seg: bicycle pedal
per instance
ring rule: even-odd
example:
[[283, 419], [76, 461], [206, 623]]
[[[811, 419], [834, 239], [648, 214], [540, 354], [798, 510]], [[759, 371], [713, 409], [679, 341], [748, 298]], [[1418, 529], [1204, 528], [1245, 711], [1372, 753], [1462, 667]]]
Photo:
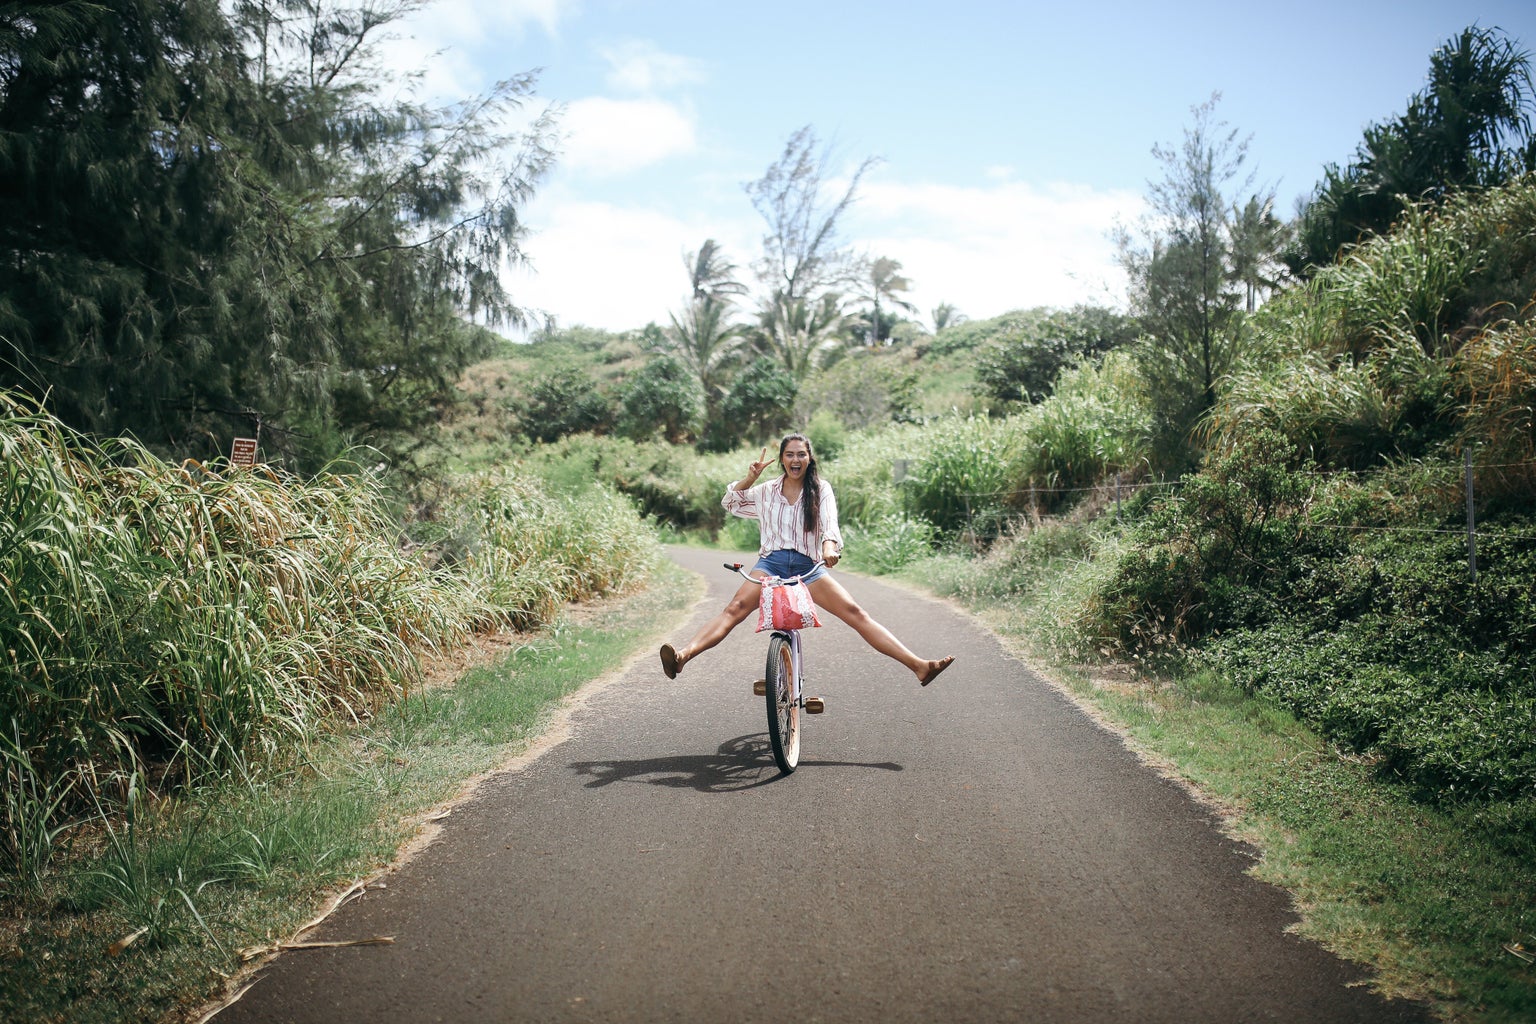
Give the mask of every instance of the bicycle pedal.
[[806, 697], [804, 701], [804, 710], [809, 714], [820, 714], [824, 712], [825, 708], [825, 703], [821, 697]]
[[757, 696], [765, 696], [767, 692], [767, 684], [766, 679], [759, 679], [754, 681], [753, 686], [753, 693]]

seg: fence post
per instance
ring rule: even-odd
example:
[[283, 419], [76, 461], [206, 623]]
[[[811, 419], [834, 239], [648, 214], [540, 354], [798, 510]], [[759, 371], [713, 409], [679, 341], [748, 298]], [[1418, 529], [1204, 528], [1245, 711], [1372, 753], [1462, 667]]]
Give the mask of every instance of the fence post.
[[1117, 472], [1115, 475], [1115, 490], [1116, 522], [1121, 521], [1121, 474]]
[[1477, 581], [1477, 572], [1474, 491], [1472, 461], [1472, 453], [1468, 448], [1464, 453], [1464, 467], [1466, 502], [1467, 540], [1469, 576], [1470, 583], [1475, 585]]

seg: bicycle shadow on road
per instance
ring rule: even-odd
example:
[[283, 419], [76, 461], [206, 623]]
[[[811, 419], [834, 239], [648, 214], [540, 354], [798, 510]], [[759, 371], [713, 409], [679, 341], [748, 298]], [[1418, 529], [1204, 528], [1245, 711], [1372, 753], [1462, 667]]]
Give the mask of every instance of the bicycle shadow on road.
[[[713, 755], [680, 755], [624, 761], [616, 760], [575, 762], [568, 766], [581, 775], [592, 776], [586, 788], [598, 788], [620, 782], [637, 782], [672, 788], [689, 788], [705, 793], [737, 792], [769, 784], [784, 778], [775, 765], [766, 734], [754, 734], [727, 741]], [[868, 763], [807, 759], [801, 761], [799, 769], [822, 767], [852, 767], [900, 772], [905, 766], [894, 762]]]

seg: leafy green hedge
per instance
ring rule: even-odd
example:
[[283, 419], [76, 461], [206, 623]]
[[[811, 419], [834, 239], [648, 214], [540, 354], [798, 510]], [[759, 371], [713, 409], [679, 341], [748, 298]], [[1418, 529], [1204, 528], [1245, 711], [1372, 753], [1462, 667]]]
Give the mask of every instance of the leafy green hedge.
[[1134, 529], [1134, 541], [1096, 596], [1089, 626], [1127, 651], [1184, 650], [1226, 672], [1250, 691], [1268, 694], [1345, 747], [1378, 756], [1385, 770], [1436, 797], [1514, 798], [1536, 792], [1536, 600], [1536, 517], [1505, 515], [1479, 526], [1479, 580], [1470, 582], [1460, 509], [1432, 492], [1403, 503], [1383, 497], [1404, 487], [1318, 474], [1285, 440], [1261, 431], [1148, 511]]

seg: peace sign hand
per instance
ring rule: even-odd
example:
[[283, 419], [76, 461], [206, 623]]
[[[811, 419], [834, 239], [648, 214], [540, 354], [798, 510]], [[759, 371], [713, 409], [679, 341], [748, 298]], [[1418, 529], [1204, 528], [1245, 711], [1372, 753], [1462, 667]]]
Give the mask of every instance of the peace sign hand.
[[764, 446], [758, 460], [751, 463], [746, 481], [748, 485], [754, 482], [766, 468], [777, 460], [768, 458], [768, 447]]

